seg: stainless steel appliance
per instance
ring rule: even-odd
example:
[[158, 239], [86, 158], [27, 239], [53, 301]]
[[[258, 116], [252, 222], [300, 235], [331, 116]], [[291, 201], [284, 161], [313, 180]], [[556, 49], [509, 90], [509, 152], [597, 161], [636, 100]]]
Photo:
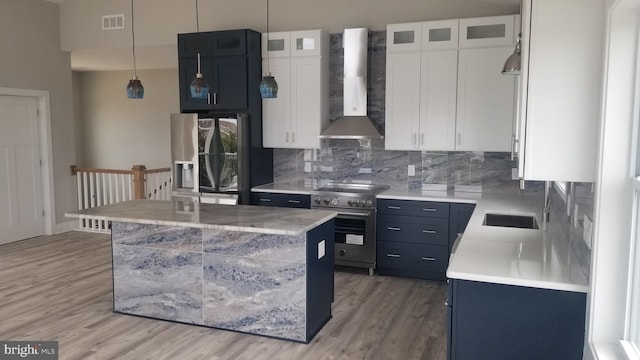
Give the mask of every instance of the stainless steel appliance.
[[259, 148], [250, 141], [251, 125], [247, 114], [171, 114], [171, 138], [173, 173], [173, 196], [191, 197], [202, 203], [249, 204], [250, 187], [269, 182], [271, 178], [260, 173], [260, 169], [253, 165], [263, 162], [271, 157], [262, 157], [261, 146]]
[[368, 268], [372, 276], [376, 265], [376, 238], [375, 234], [376, 204], [376, 195], [389, 187], [385, 185], [377, 185], [336, 183], [323, 186], [311, 192], [311, 208], [319, 208], [335, 210], [339, 214], [335, 219], [335, 264], [341, 265]]

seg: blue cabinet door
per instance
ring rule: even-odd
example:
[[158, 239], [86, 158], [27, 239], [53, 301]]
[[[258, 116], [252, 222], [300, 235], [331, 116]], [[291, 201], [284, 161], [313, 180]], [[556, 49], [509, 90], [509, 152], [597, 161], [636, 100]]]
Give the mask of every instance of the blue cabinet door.
[[457, 203], [453, 203], [450, 205], [449, 228], [449, 251], [451, 251], [458, 234], [463, 233], [470, 219], [475, 208], [475, 204]]

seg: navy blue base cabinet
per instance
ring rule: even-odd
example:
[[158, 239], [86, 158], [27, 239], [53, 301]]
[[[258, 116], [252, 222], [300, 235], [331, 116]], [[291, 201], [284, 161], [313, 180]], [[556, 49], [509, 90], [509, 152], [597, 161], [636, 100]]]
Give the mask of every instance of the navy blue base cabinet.
[[310, 209], [310, 195], [300, 194], [266, 193], [268, 192], [253, 192], [252, 191], [250, 205], [281, 207], [300, 208]]
[[542, 360], [582, 360], [585, 328], [586, 294], [582, 293], [451, 279], [449, 286], [449, 293], [447, 317], [449, 321], [449, 360]]

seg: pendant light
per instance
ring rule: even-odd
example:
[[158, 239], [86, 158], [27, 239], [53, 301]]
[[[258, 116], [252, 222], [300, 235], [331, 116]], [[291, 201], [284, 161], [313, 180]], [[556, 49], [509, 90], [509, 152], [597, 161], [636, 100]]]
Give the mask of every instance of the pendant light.
[[[208, 98], [209, 92], [209, 87], [201, 71], [201, 62], [200, 53], [198, 50], [197, 57], [197, 72], [194, 77], [190, 85], [190, 91], [191, 97], [199, 99]], [[199, 21], [198, 0], [195, 0], [196, 18], [197, 33], [199, 33]]]
[[520, 75], [521, 71], [521, 32], [517, 38], [516, 46], [513, 54], [510, 55], [506, 61], [503, 67], [502, 74], [507, 75]]
[[133, 0], [131, 0], [131, 20], [132, 42], [133, 63], [134, 67], [134, 76], [129, 82], [126, 88], [128, 98], [133, 99], [142, 99], [144, 95], [144, 88], [141, 82], [137, 76], [136, 62], [135, 45], [134, 20], [134, 15]]
[[[263, 76], [262, 80], [259, 86], [260, 92], [262, 98], [277, 98], [278, 85], [274, 77], [271, 75], [269, 65], [269, 55], [267, 49], [267, 74]], [[269, 0], [267, 0], [266, 17], [267, 22], [266, 26], [267, 38], [266, 45], [268, 48], [269, 40]]]

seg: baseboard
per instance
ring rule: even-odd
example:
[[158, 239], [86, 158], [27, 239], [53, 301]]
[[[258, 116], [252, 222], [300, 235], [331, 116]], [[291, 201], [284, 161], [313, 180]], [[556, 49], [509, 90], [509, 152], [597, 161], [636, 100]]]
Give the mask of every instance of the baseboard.
[[78, 220], [70, 220], [72, 221], [67, 221], [62, 223], [56, 224], [53, 230], [53, 234], [58, 234], [78, 229]]

